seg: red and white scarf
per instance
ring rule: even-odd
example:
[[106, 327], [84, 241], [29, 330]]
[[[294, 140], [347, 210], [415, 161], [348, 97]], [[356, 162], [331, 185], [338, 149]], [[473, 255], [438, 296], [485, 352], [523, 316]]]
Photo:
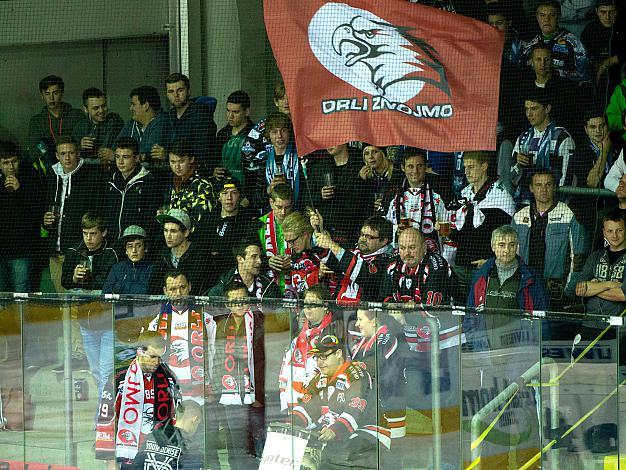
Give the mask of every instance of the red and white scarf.
[[[243, 321], [245, 326], [245, 344], [238, 344], [237, 337], [237, 325], [230, 315], [225, 321], [223, 326], [224, 330], [220, 346], [218, 362], [221, 372], [221, 391], [219, 403], [223, 405], [249, 405], [255, 402], [255, 385], [253, 340], [254, 324], [254, 315], [249, 309], [244, 315]], [[244, 365], [240, 365], [236, 348], [243, 348]]]
[[338, 283], [336, 295], [336, 301], [338, 305], [350, 305], [357, 304], [361, 301], [362, 293], [362, 289], [356, 281], [360, 273], [364, 266], [373, 274], [378, 269], [374, 262], [375, 258], [379, 255], [383, 255], [390, 252], [392, 246], [386, 245], [375, 252], [368, 254], [364, 254], [357, 248], [350, 251], [355, 255], [349, 265], [343, 277]]
[[[209, 383], [209, 375], [205, 370], [204, 353], [209, 350], [209, 368], [214, 347], [215, 325], [212, 316], [197, 311], [192, 307], [188, 306], [180, 310], [168, 303], [163, 306], [160, 314], [149, 326], [150, 330], [159, 331], [167, 341], [167, 363], [169, 367], [176, 376], [184, 397], [193, 399], [202, 405], [205, 389], [205, 385]], [[180, 322], [175, 319], [179, 318]]]
[[154, 406], [154, 396], [150, 393], [146, 398], [146, 386], [141, 368], [136, 358], [130, 365], [126, 373], [123, 384], [116, 437], [116, 456], [122, 458], [133, 459], [138, 452], [141, 439], [144, 410], [145, 406]]
[[[352, 358], [355, 362], [359, 360], [359, 354], [364, 358], [367, 353], [376, 345], [380, 337], [388, 332], [388, 327], [385, 325], [381, 325], [372, 337], [367, 337], [363, 336], [354, 346], [352, 352]], [[389, 351], [385, 358], [391, 356], [397, 347], [397, 339], [394, 338], [396, 344], [391, 348], [389, 348]]]
[[175, 404], [169, 379], [160, 366], [153, 374], [144, 374], [136, 358], [130, 365], [126, 372], [119, 397], [117, 421], [116, 444], [116, 456], [121, 458], [134, 459], [138, 452], [144, 438], [157, 427], [162, 425], [174, 418]]
[[[428, 183], [424, 183], [418, 188], [413, 188], [407, 187], [401, 192], [397, 193], [393, 200], [391, 201], [386, 218], [392, 222], [394, 226], [394, 240], [396, 240], [398, 226], [411, 226], [417, 228], [425, 237], [435, 239], [437, 242], [438, 236], [435, 230], [435, 224], [437, 221], [437, 209], [445, 210], [440, 195], [434, 192]], [[409, 186], [406, 182], [404, 186]]]
[[318, 326], [311, 326], [306, 318], [300, 332], [296, 338], [292, 341], [291, 346], [286, 352], [284, 357], [279, 375], [279, 386], [281, 406], [281, 411], [289, 408], [296, 404], [299, 398], [303, 396], [306, 387], [311, 379], [315, 375], [317, 368], [317, 361], [307, 353], [313, 348], [313, 343], [327, 326], [333, 322], [332, 313], [327, 311]]

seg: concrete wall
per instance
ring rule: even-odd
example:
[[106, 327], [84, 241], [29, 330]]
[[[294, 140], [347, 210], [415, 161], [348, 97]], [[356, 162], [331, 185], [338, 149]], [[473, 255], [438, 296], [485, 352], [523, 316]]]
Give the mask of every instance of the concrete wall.
[[76, 107], [82, 107], [81, 96], [83, 89], [93, 85], [102, 89], [109, 95], [109, 107], [125, 119], [129, 118], [129, 91], [135, 86], [147, 84], [163, 89], [163, 81], [169, 70], [168, 47], [168, 0], [111, 0], [103, 2], [76, 0], [54, 1], [28, 0], [0, 1], [0, 14], [3, 26], [0, 30], [0, 80], [4, 85], [0, 91], [0, 138], [12, 137], [24, 142], [28, 131], [28, 121], [43, 105], [38, 92], [38, 81], [49, 73], [63, 77], [66, 87], [64, 100]]
[[[34, 0], [11, 0], [0, 2], [0, 11], [3, 27], [0, 31], [0, 79], [5, 86], [0, 90], [0, 137], [10, 136], [25, 140], [29, 118], [41, 109], [42, 104], [36, 84], [44, 75], [55, 74], [62, 76], [66, 83], [65, 100], [76, 107], [82, 106], [80, 98], [83, 89], [91, 85], [102, 88], [108, 93], [110, 109], [128, 118], [128, 93], [135, 85], [150, 84], [164, 91], [163, 80], [170, 71], [168, 34], [179, 29], [171, 13], [177, 6], [177, 0], [111, 0], [104, 2], [77, 0], [48, 1]], [[218, 98], [216, 117], [219, 128], [225, 124], [225, 98], [234, 90], [243, 89], [252, 96], [252, 119], [261, 118], [273, 109], [272, 92], [277, 75], [274, 60], [265, 33], [261, 0], [188, 0], [189, 72], [193, 95], [205, 94]], [[163, 104], [168, 107], [162, 92]]]
[[206, 89], [209, 94], [218, 98], [219, 102], [216, 119], [219, 128], [224, 125], [225, 100], [231, 92], [240, 89], [244, 90], [250, 94], [252, 102], [252, 119], [256, 120], [266, 115], [273, 107], [271, 96], [276, 75], [274, 61], [264, 28], [262, 2], [258, 0], [205, 0], [205, 17], [206, 31], [204, 37], [206, 65]]
[[0, 2], [0, 16], [2, 23], [0, 30], [0, 46], [19, 46], [31, 44], [72, 41], [81, 41], [105, 38], [116, 38], [132, 36], [142, 36], [165, 33], [168, 22], [168, 0], [109, 0], [105, 1], [81, 0], [11, 0]]

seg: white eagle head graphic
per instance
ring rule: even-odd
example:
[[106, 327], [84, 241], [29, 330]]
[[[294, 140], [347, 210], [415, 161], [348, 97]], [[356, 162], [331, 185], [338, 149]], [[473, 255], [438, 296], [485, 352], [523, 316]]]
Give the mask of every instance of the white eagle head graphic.
[[433, 86], [450, 96], [450, 90], [444, 68], [435, 49], [424, 40], [408, 33], [414, 28], [394, 25], [366, 10], [358, 9], [342, 3], [327, 3], [316, 12], [308, 27], [309, 43], [314, 54], [323, 66], [339, 78], [365, 93], [383, 96], [392, 101], [405, 103], [416, 96], [426, 84]]

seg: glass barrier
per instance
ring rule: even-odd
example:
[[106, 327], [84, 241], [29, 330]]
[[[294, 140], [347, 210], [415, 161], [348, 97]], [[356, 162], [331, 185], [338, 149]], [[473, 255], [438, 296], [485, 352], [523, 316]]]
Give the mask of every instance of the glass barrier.
[[56, 297], [35, 295], [3, 298], [0, 313], [0, 468], [73, 468], [96, 469], [127, 468], [253, 468], [268, 469], [385, 468], [432, 469], [618, 468], [623, 443], [618, 438], [620, 423], [624, 422], [621, 387], [624, 381], [621, 318], [547, 312], [425, 310], [412, 306], [372, 304], [348, 307], [307, 302], [263, 300], [262, 304], [229, 293], [228, 301], [196, 299]]

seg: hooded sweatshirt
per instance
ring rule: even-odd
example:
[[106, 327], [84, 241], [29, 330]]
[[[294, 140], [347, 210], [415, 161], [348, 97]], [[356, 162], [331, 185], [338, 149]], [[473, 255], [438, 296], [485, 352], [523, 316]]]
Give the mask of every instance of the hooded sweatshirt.
[[49, 237], [52, 242], [52, 251], [63, 253], [69, 248], [77, 245], [82, 241], [81, 218], [87, 212], [97, 212], [101, 209], [102, 195], [101, 183], [98, 173], [85, 165], [81, 158], [76, 168], [69, 173], [65, 173], [61, 164], [57, 163], [52, 166], [52, 172], [49, 176], [46, 203], [46, 210], [52, 203], [59, 207], [60, 216], [56, 225], [49, 230]]

